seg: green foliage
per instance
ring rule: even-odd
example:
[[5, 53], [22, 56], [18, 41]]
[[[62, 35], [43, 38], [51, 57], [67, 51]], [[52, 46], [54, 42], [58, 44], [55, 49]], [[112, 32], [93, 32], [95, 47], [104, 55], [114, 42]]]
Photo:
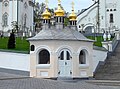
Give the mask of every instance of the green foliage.
[[29, 47], [30, 45], [28, 41], [26, 41], [26, 38], [20, 39], [22, 38], [18, 37], [16, 39], [16, 47], [13, 49], [9, 49], [8, 50], [7, 45], [9, 38], [7, 37], [3, 37], [5, 38], [0, 38], [0, 50], [6, 51], [10, 51], [19, 52], [17, 51], [24, 53], [29, 53]]
[[95, 46], [102, 47], [102, 43], [101, 42], [103, 41], [103, 37], [101, 36], [93, 37], [95, 36], [87, 36], [87, 38], [94, 40], [95, 40], [94, 44]]
[[65, 18], [64, 24], [65, 24], [66, 27], [69, 23], [69, 18]]
[[[94, 45], [100, 47], [102, 47], [102, 43], [104, 40], [102, 36], [96, 36], [98, 37], [91, 36], [87, 36], [87, 38], [94, 40], [95, 40]], [[114, 36], [110, 38], [112, 39], [110, 40], [113, 40]], [[108, 42], [108, 39], [107, 40]]]
[[0, 38], [0, 49], [7, 49], [8, 38], [4, 37], [5, 38]]

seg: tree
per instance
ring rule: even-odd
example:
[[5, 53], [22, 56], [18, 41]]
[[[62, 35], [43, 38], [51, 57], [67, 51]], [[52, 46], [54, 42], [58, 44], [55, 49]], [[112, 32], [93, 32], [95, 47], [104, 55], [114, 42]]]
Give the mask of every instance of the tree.
[[[43, 3], [40, 4], [39, 2], [35, 3], [34, 4], [34, 20], [35, 28], [35, 32], [39, 32], [41, 30], [42, 16], [43, 11], [44, 13], [45, 8], [45, 4]], [[40, 29], [37, 29], [38, 28]]]
[[64, 24], [66, 27], [69, 23], [69, 18], [65, 18]]
[[42, 12], [43, 13], [45, 9], [45, 4], [43, 3], [39, 4], [38, 1], [36, 4], [35, 2], [34, 11], [34, 22], [38, 22], [36, 23], [40, 22]]
[[10, 35], [8, 42], [8, 49], [14, 49], [15, 47], [15, 35], [12, 29], [12, 33]]

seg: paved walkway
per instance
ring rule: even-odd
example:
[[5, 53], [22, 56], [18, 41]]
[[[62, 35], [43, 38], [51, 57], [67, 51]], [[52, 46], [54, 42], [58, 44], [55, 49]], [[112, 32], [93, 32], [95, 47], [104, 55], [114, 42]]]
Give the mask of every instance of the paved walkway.
[[101, 84], [98, 85], [94, 83], [96, 81], [89, 80], [91, 81], [82, 80], [78, 80], [74, 82], [65, 82], [58, 80], [60, 81], [56, 80], [51, 80], [43, 79], [31, 78], [24, 76], [13, 74], [2, 72], [0, 72], [0, 89], [120, 89], [120, 86], [111, 86], [107, 85], [103, 86], [105, 85], [99, 85]]
[[0, 72], [0, 80], [3, 80], [8, 79], [6, 80], [13, 79], [25, 78], [29, 78], [29, 76], [25, 76], [21, 75], [13, 74], [8, 73]]

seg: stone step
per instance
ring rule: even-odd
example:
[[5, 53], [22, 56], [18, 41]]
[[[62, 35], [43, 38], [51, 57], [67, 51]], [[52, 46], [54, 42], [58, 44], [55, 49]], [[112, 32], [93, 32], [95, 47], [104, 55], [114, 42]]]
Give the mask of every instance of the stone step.
[[116, 74], [101, 74], [103, 75], [99, 74], [98, 75], [97, 74], [96, 79], [109, 80], [120, 80], [120, 73]]
[[57, 79], [58, 81], [69, 82], [77, 82], [77, 80], [72, 79], [74, 78], [68, 77], [58, 77]]
[[92, 84], [100, 85], [109, 86], [120, 86], [120, 81], [117, 81], [113, 80], [115, 81], [111, 80], [113, 81], [109, 80], [88, 80], [85, 82]]
[[94, 75], [95, 79], [103, 79], [112, 80], [110, 79], [115, 80], [120, 80], [120, 41], [117, 47], [113, 53], [109, 53], [109, 55], [105, 61], [104, 65], [100, 65], [98, 69], [96, 71]]

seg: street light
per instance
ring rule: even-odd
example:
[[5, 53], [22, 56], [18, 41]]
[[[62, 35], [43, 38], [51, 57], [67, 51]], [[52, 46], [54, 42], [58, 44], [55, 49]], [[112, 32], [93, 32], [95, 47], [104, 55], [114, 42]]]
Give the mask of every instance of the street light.
[[98, 27], [98, 34], [100, 31], [100, 17], [99, 19], [100, 15], [99, 17], [100, 13], [100, 8], [99, 10], [100, 5], [100, 1], [98, 0], [91, 0], [94, 1], [96, 3], [98, 3], [97, 14], [97, 16], [96, 21], [97, 19], [96, 23]]

